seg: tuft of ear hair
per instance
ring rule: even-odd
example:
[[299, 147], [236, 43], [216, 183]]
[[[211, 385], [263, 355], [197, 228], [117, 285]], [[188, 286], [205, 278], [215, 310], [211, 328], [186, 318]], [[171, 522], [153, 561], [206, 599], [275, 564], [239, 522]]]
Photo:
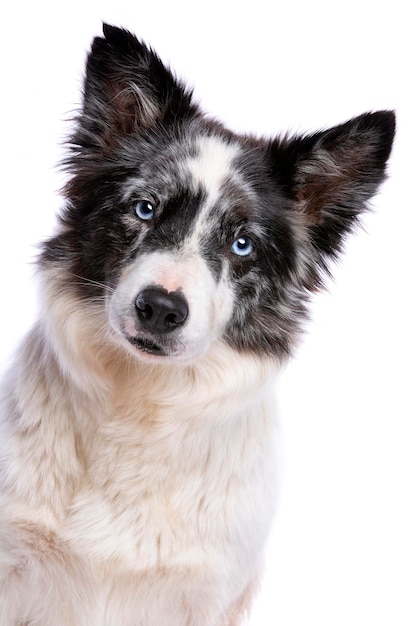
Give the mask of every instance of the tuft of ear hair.
[[395, 130], [395, 115], [393, 111], [378, 111], [363, 114], [335, 127], [304, 136], [272, 140], [268, 146], [268, 159], [275, 178], [292, 201], [308, 232], [313, 254], [321, 269], [328, 273], [328, 261], [340, 252], [345, 235], [352, 230], [360, 213], [367, 209], [367, 204], [385, 178], [386, 163], [391, 151]]
[[103, 23], [103, 37], [95, 37], [87, 61], [84, 84], [82, 109], [77, 121], [77, 129], [71, 141], [72, 146], [80, 154], [84, 156], [90, 152], [106, 153], [117, 145], [120, 139], [131, 133], [151, 126], [160, 121], [167, 125], [173, 120], [194, 115], [197, 109], [192, 103], [192, 92], [185, 87], [164, 64], [154, 51], [128, 31]]

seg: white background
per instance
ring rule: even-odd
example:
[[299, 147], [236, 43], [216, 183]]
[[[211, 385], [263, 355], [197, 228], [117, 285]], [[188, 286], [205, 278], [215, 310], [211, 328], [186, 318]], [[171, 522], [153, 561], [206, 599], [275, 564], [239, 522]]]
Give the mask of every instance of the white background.
[[127, 27], [149, 42], [192, 85], [205, 108], [237, 130], [266, 134], [311, 130], [334, 124], [367, 110], [396, 108], [398, 116], [398, 132], [390, 167], [390, 178], [373, 202], [374, 211], [364, 219], [364, 229], [349, 241], [343, 261], [335, 270], [335, 284], [313, 304], [314, 317], [302, 346], [280, 380], [280, 410], [285, 452], [282, 494], [277, 519], [268, 549], [265, 577], [250, 625], [255, 626], [386, 626], [416, 626], [417, 622], [417, 412], [415, 396], [416, 352], [416, 114], [416, 36], [412, 2], [352, 1], [342, 3], [317, 1], [253, 2], [214, 0], [203, 4], [190, 0], [129, 1], [74, 0], [70, 3], [16, 2], [2, 9], [1, 58], [1, 177], [0, 244], [1, 300], [0, 355], [3, 365], [17, 340], [31, 324], [37, 307], [30, 264], [36, 253], [35, 244], [50, 232], [59, 200], [60, 177], [54, 167], [61, 154], [59, 144], [69, 128], [65, 121], [78, 101], [83, 63], [91, 38], [101, 32], [101, 20]]

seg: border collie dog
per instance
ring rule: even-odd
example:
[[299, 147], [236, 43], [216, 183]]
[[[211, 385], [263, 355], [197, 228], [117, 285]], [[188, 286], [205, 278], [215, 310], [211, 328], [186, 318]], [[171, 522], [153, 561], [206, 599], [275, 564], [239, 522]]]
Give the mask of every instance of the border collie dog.
[[266, 139], [237, 134], [205, 115], [190, 93], [148, 46], [126, 31], [106, 24], [103, 36], [94, 39], [87, 63], [82, 104], [68, 144], [65, 202], [55, 234], [44, 243], [38, 261], [42, 316], [23, 342], [2, 387], [0, 449], [0, 626], [237, 626], [246, 620], [274, 510], [276, 476], [274, 385], [276, 372], [291, 353], [307, 314], [309, 295], [319, 289], [346, 236], [383, 180], [394, 134], [394, 113], [387, 111], [366, 113], [336, 127], [309, 135]]

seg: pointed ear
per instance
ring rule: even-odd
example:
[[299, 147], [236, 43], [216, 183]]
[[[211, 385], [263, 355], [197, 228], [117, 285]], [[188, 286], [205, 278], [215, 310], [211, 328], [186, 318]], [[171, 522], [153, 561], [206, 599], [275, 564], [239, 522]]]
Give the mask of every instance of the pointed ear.
[[126, 30], [104, 24], [103, 29], [104, 37], [96, 37], [93, 41], [92, 46], [87, 62], [84, 86], [84, 98], [81, 113], [78, 118], [78, 128], [71, 144], [82, 149], [105, 151], [114, 146], [123, 137], [136, 131], [156, 124], [162, 118], [166, 124], [172, 119], [190, 115], [197, 110], [191, 103], [192, 93], [185, 88], [164, 65], [158, 56], [142, 42]]
[[380, 111], [362, 115], [334, 128], [303, 137], [273, 141], [269, 147], [269, 157], [275, 177], [292, 200], [309, 232], [310, 240], [320, 265], [325, 270], [327, 257], [334, 257], [340, 250], [344, 236], [353, 228], [359, 214], [366, 208], [367, 201], [375, 194], [385, 177], [385, 166], [391, 150], [395, 129], [395, 114], [390, 111]]

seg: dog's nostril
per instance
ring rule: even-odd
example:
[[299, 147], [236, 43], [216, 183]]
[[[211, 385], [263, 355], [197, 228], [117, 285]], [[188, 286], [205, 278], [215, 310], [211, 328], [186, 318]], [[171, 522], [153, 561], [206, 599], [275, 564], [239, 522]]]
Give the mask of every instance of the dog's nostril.
[[138, 312], [138, 313], [144, 320], [148, 320], [152, 318], [153, 312], [151, 305], [143, 303], [137, 302], [136, 305]]
[[165, 321], [168, 326], [175, 326], [182, 323], [181, 318], [181, 316], [176, 313], [170, 313], [165, 316]]
[[152, 332], [165, 333], [172, 332], [184, 324], [188, 316], [188, 306], [184, 296], [180, 291], [170, 292], [161, 287], [153, 286], [145, 289], [138, 294], [135, 304], [138, 317], [142, 325]]

